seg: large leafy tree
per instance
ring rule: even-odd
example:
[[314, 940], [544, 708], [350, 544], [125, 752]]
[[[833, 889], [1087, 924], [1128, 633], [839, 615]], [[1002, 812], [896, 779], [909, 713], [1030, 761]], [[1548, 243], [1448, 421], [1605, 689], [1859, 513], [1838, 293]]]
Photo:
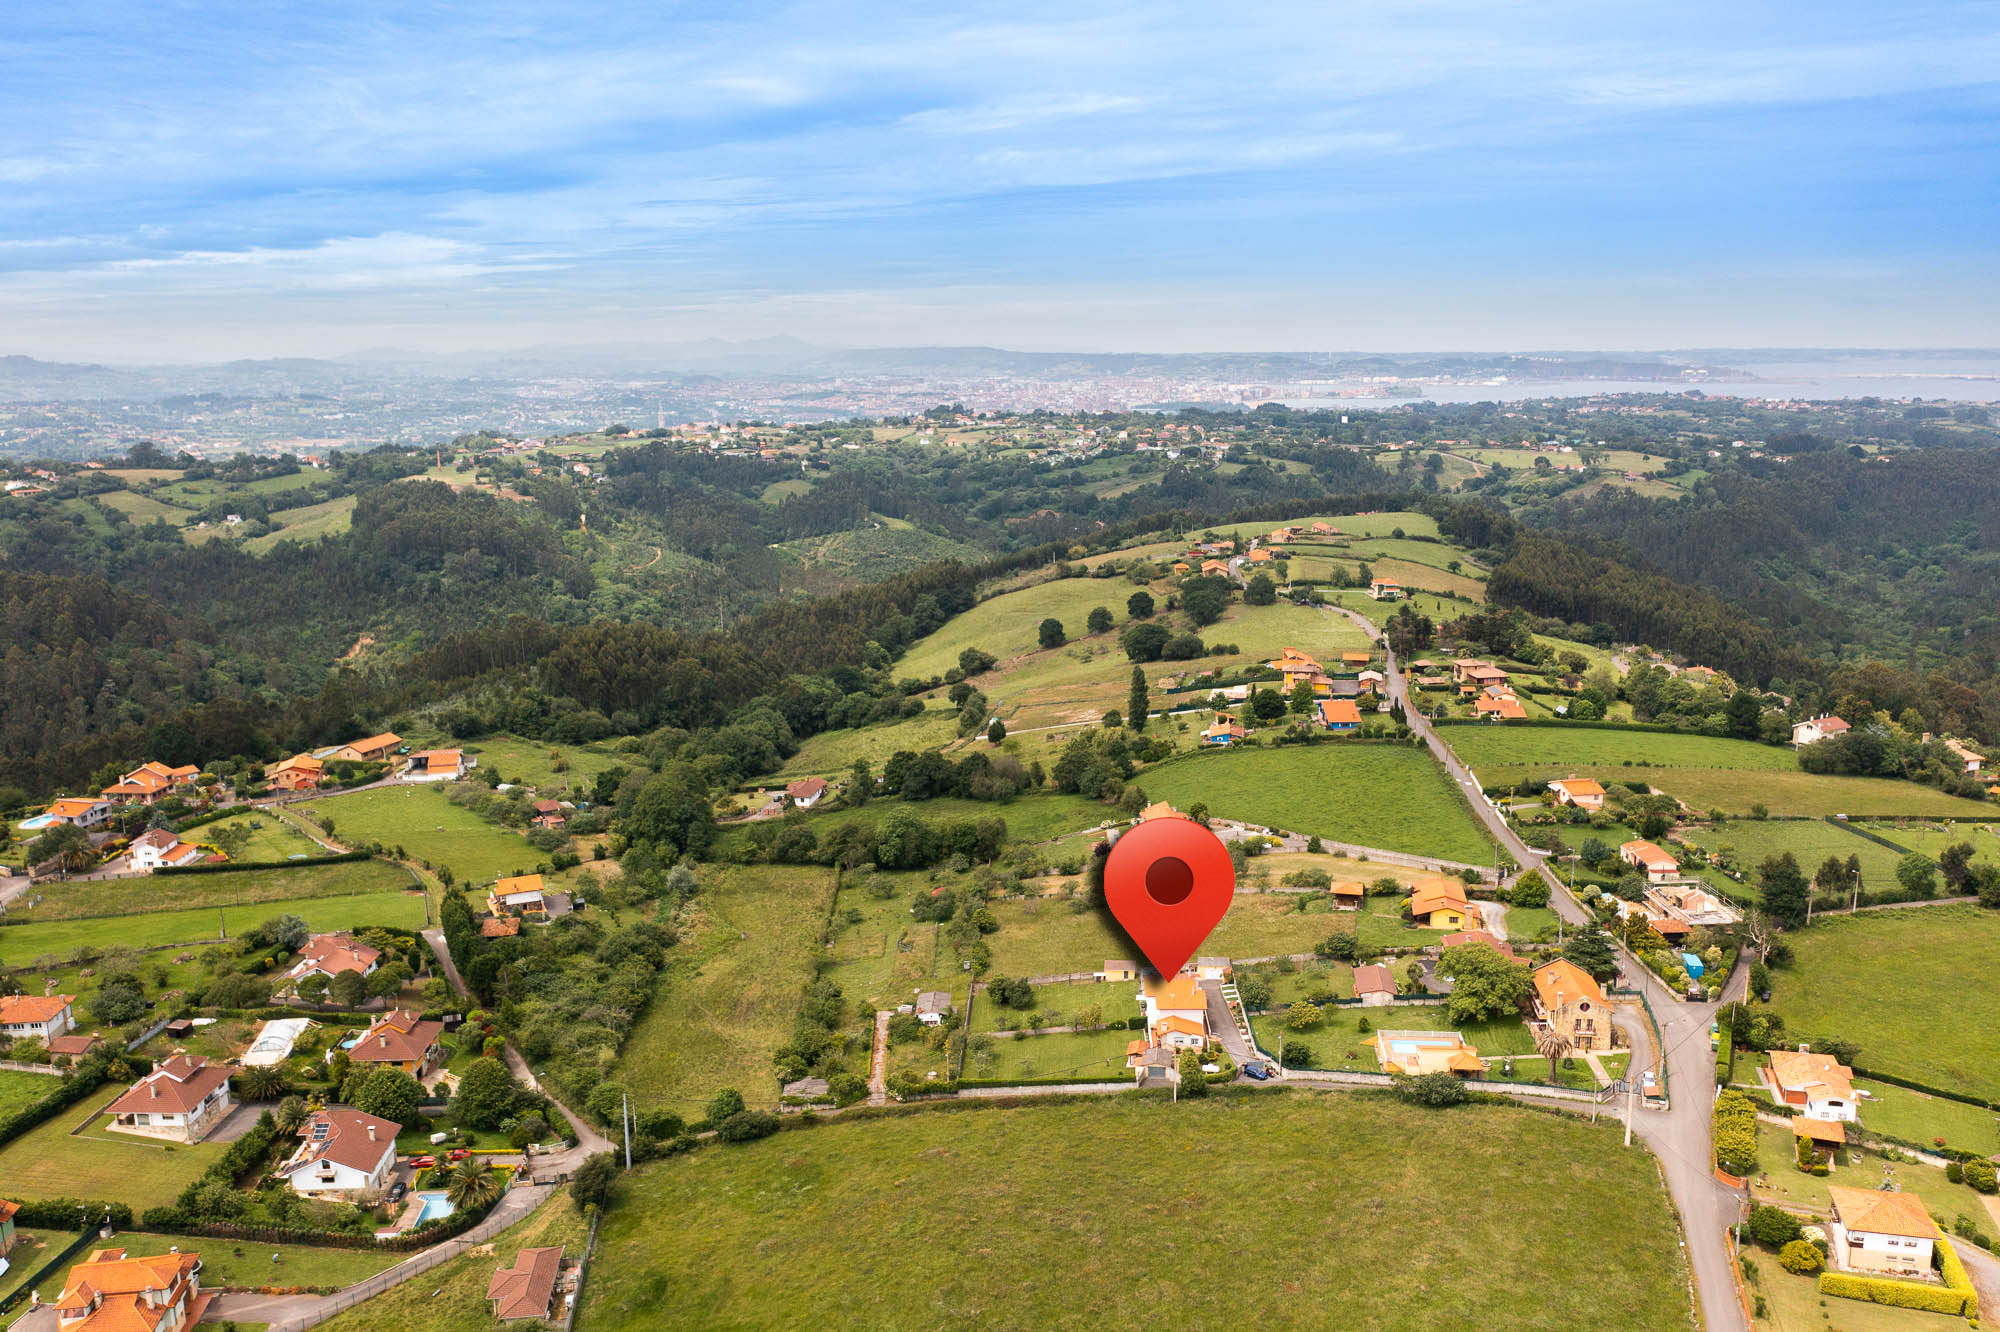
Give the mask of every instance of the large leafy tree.
[[1528, 968], [1509, 959], [1485, 942], [1470, 942], [1445, 950], [1438, 966], [1438, 973], [1453, 980], [1453, 992], [1446, 998], [1446, 1011], [1454, 1023], [1485, 1021], [1518, 1013], [1527, 998], [1531, 984]]
[[1764, 911], [1773, 919], [1786, 926], [1796, 926], [1803, 923], [1808, 911], [1809, 887], [1805, 876], [1791, 852], [1765, 858], [1758, 871], [1761, 901]]
[[712, 801], [706, 784], [692, 768], [684, 764], [671, 764], [647, 781], [639, 790], [622, 820], [629, 839], [650, 844], [672, 857], [689, 856], [699, 857], [714, 840], [715, 826]]

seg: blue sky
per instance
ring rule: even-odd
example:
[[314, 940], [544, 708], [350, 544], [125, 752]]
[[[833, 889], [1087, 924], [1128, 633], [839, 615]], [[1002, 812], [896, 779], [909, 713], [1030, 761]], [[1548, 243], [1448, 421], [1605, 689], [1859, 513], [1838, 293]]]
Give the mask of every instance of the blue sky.
[[0, 42], [0, 352], [116, 360], [336, 353], [382, 345], [435, 349], [789, 334], [835, 344], [984, 343], [1019, 347], [1185, 350], [2000, 344], [2000, 5], [1465, 4], [1003, 6], [150, 3], [10, 10]]

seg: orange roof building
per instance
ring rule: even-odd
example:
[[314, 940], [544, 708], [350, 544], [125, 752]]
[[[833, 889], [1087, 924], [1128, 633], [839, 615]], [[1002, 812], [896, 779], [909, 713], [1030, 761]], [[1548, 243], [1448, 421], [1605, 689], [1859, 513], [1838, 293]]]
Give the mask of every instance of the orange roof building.
[[1814, 1119], [1857, 1122], [1858, 1110], [1853, 1085], [1853, 1070], [1830, 1055], [1804, 1050], [1772, 1050], [1765, 1073], [1775, 1098]]
[[33, 996], [32, 995], [0, 996], [0, 1036], [39, 1040], [45, 1043], [73, 1029], [75, 1025], [73, 1010], [75, 996], [67, 995]]
[[57, 1325], [61, 1332], [153, 1332], [189, 1328], [202, 1317], [211, 1298], [199, 1292], [199, 1254], [187, 1252], [128, 1258], [123, 1248], [94, 1251], [88, 1259], [73, 1266], [55, 1305]]
[[1326, 729], [1334, 731], [1349, 731], [1357, 729], [1362, 721], [1358, 706], [1352, 699], [1325, 698], [1317, 701], [1317, 708], [1321, 723]]
[[485, 1297], [494, 1304], [494, 1317], [503, 1321], [522, 1319], [548, 1320], [556, 1317], [554, 1309], [557, 1282], [564, 1250], [561, 1246], [522, 1249], [518, 1252], [513, 1267], [495, 1270]]

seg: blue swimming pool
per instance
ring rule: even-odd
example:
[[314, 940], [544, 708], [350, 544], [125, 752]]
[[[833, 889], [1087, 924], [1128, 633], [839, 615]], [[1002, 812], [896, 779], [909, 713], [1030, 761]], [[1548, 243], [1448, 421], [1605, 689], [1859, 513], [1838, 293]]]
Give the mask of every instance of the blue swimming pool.
[[440, 1191], [423, 1191], [415, 1195], [424, 1204], [414, 1224], [421, 1225], [429, 1221], [450, 1215], [455, 1209], [447, 1193]]
[[22, 830], [36, 830], [48, 827], [56, 821], [53, 815], [45, 813], [20, 822], [17, 827]]

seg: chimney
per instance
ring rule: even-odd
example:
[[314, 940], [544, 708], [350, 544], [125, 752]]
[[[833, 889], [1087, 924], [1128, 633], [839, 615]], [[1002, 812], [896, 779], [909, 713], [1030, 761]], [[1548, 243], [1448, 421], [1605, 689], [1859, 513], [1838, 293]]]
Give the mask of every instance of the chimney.
[[372, 1142], [376, 1141], [376, 1126], [371, 1122], [366, 1127], [368, 1139]]

